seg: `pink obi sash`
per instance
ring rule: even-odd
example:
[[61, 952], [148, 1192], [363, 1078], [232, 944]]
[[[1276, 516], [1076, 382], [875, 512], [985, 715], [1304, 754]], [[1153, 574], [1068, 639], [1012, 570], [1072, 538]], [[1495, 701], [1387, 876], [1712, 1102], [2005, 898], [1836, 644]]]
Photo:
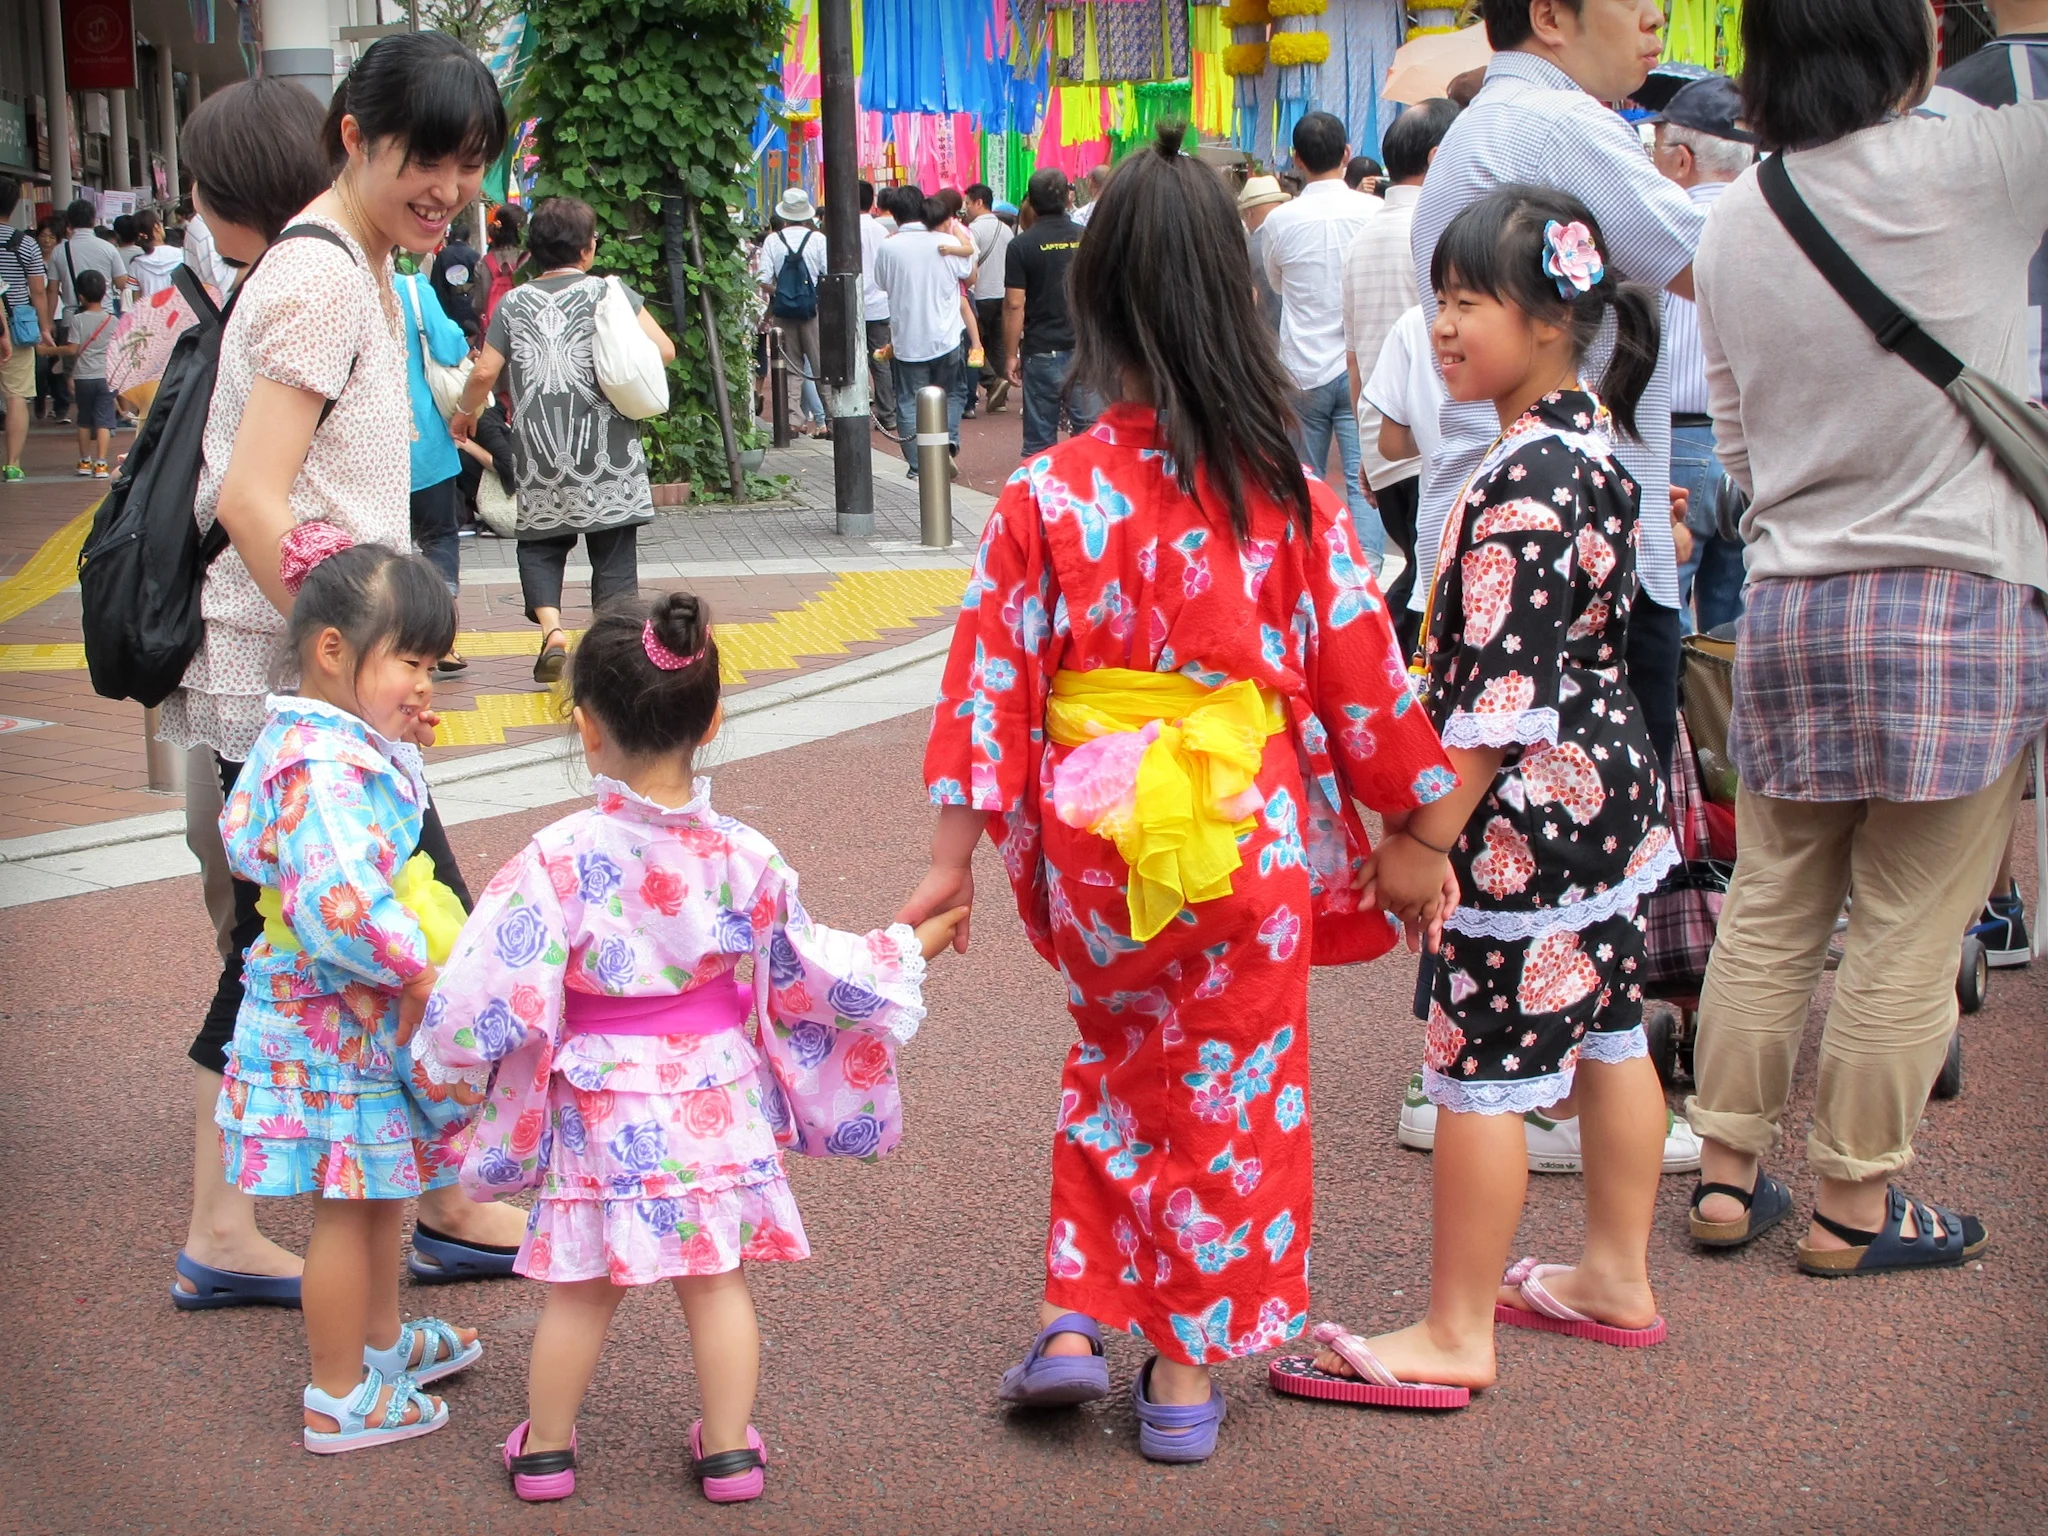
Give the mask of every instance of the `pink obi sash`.
[[567, 989], [564, 996], [564, 1034], [594, 1034], [643, 1036], [708, 1035], [744, 1026], [753, 1003], [752, 992], [730, 975], [685, 993], [629, 997], [592, 994]]

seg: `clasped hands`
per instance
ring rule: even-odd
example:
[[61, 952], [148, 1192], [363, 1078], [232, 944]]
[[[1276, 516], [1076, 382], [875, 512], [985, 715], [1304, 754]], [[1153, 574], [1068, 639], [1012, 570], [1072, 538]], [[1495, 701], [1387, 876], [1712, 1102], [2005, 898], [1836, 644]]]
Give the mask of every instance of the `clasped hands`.
[[1357, 882], [1365, 910], [1381, 909], [1401, 921], [1410, 952], [1438, 949], [1443, 924], [1459, 904], [1460, 891], [1447, 854], [1437, 851], [1390, 822], [1386, 834], [1361, 867]]

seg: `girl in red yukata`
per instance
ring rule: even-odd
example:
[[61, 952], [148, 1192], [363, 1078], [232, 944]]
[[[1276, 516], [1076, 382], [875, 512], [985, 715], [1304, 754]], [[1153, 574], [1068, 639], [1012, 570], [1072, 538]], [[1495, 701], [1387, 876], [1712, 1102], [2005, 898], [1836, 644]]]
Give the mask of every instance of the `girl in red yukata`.
[[[1464, 210], [1436, 245], [1431, 274], [1440, 307], [1433, 343], [1451, 397], [1494, 402], [1503, 428], [1448, 519], [1426, 626], [1427, 702], [1461, 782], [1378, 853], [1372, 872], [1388, 893], [1406, 885], [1396, 867], [1433, 847], [1449, 851], [1462, 902], [1446, 917], [1434, 968], [1422, 1087], [1438, 1108], [1431, 1297], [1423, 1322], [1367, 1341], [1330, 1323], [1316, 1329], [1324, 1354], [1275, 1363], [1274, 1386], [1306, 1396], [1403, 1408], [1457, 1408], [1495, 1380], [1495, 1325], [1540, 1329], [1622, 1347], [1654, 1346], [1666, 1335], [1646, 1269], [1667, 1109], [1641, 1026], [1644, 938], [1638, 908], [1676, 861], [1656, 754], [1622, 670], [1636, 579], [1638, 490], [1614, 458], [1615, 431], [1629, 431], [1658, 353], [1657, 296], [1617, 280], [1585, 205], [1558, 190], [1507, 185]], [[1528, 1180], [1522, 1115], [1576, 1089], [1584, 1136], [1585, 1245], [1578, 1265], [1507, 1264]], [[1611, 314], [1617, 339], [1597, 397], [1580, 381], [1581, 360]]]
[[[1359, 802], [1397, 827], [1456, 783], [1411, 684], [1342, 498], [1307, 475], [1289, 438], [1288, 381], [1251, 307], [1252, 275], [1230, 194], [1213, 168], [1180, 153], [1181, 131], [1167, 128], [1110, 180], [1070, 275], [1082, 380], [1114, 401], [1092, 430], [1022, 464], [988, 522], [958, 624], [926, 759], [927, 787], [940, 812], [930, 870], [903, 915], [906, 922], [972, 903], [971, 853], [986, 830], [1001, 850], [1031, 942], [1060, 971], [1078, 1032], [1062, 1075], [1040, 1333], [1000, 1387], [1006, 1402], [1051, 1407], [1107, 1395], [1102, 1324], [1141, 1336], [1157, 1351], [1132, 1384], [1142, 1453], [1158, 1461], [1201, 1461], [1213, 1451], [1225, 1407], [1210, 1367], [1277, 1347], [1305, 1328], [1312, 1210], [1307, 1021], [1308, 966], [1371, 960], [1396, 944], [1400, 927], [1359, 889], [1368, 849]], [[1414, 873], [1404, 903], [1426, 920], [1446, 895], [1448, 860]]]

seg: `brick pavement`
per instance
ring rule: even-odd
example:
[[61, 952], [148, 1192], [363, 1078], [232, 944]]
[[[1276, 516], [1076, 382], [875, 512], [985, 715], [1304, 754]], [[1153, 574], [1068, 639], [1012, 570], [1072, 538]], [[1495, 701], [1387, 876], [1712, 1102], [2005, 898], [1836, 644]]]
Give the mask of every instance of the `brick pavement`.
[[[921, 552], [916, 489], [878, 452], [873, 539], [845, 539], [834, 532], [830, 449], [801, 442], [769, 454], [766, 470], [784, 482], [777, 498], [743, 506], [697, 504], [662, 514], [640, 534], [641, 576], [650, 590], [687, 584], [705, 597], [729, 634], [726, 686], [736, 692], [902, 643], [948, 623], [991, 498], [964, 485], [955, 492], [955, 548]], [[177, 799], [148, 791], [140, 710], [131, 702], [97, 698], [82, 668], [74, 562], [85, 524], [107, 483], [75, 479], [71, 429], [37, 425], [25, 456], [30, 482], [0, 489], [0, 841], [172, 810]], [[460, 623], [470, 671], [439, 686], [436, 700], [449, 722], [435, 758], [529, 740], [559, 731], [529, 670], [539, 637], [523, 617], [512, 543], [485, 536], [464, 541]], [[578, 554], [569, 566], [563, 616], [573, 630], [588, 622], [588, 567]]]

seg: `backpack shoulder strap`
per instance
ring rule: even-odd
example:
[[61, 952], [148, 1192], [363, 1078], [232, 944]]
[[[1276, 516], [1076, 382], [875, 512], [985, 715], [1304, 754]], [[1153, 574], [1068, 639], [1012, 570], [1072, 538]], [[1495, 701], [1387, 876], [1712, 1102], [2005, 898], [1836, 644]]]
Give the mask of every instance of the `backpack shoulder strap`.
[[1882, 348], [1896, 354], [1943, 391], [1965, 370], [1962, 361], [1932, 337], [1869, 278], [1825, 228], [1791, 181], [1782, 153], [1765, 160], [1758, 170], [1759, 186], [1769, 207], [1811, 262], [1875, 336]]

